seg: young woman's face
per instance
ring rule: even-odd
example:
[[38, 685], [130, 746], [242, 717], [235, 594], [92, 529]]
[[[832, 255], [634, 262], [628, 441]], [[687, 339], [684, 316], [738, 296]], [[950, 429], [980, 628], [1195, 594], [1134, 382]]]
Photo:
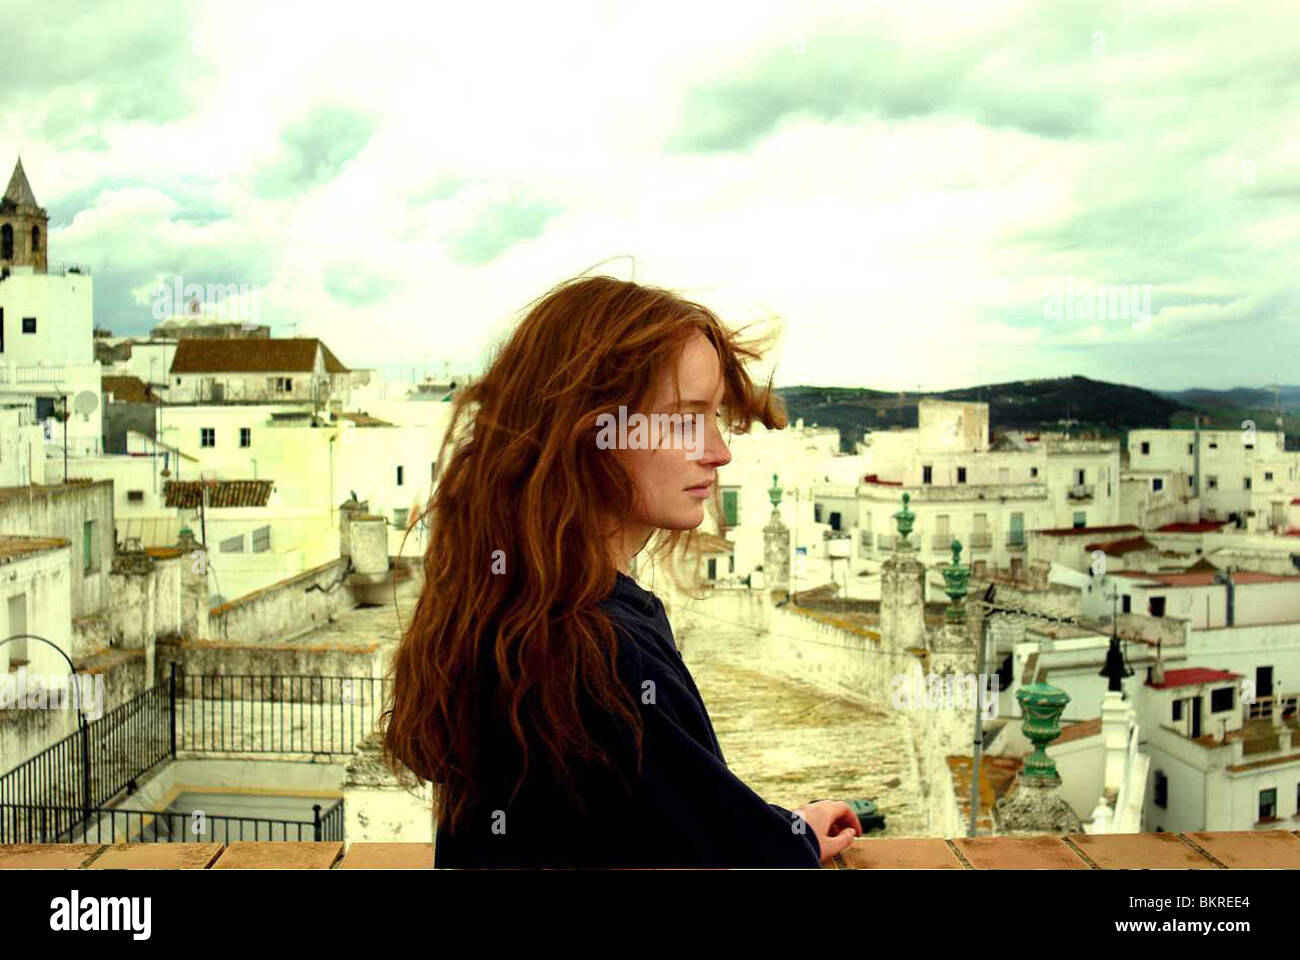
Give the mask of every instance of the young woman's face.
[[680, 414], [685, 428], [681, 435], [661, 429], [657, 447], [646, 449], [620, 449], [618, 453], [638, 487], [638, 502], [628, 525], [629, 533], [649, 535], [654, 529], [687, 530], [697, 527], [703, 520], [706, 501], [715, 496], [716, 468], [727, 464], [732, 457], [719, 429], [718, 410], [724, 390], [718, 353], [704, 335], [697, 333], [685, 346], [675, 367], [680, 391], [680, 402], [675, 394], [672, 368], [667, 365], [657, 374], [655, 391], [645, 414]]

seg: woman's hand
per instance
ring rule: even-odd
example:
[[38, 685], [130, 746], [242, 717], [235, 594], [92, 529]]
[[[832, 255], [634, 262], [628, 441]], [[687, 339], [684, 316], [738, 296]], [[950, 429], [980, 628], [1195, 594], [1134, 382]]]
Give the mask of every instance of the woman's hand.
[[850, 806], [843, 801], [819, 800], [799, 807], [795, 812], [803, 814], [808, 825], [815, 833], [819, 842], [821, 863], [825, 863], [848, 847], [862, 831], [861, 824]]

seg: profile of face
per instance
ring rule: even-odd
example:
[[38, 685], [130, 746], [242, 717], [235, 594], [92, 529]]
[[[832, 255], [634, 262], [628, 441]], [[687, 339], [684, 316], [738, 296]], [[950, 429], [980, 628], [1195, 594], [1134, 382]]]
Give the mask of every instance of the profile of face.
[[731, 454], [720, 431], [718, 413], [724, 392], [721, 366], [716, 350], [702, 333], [698, 333], [685, 344], [675, 367], [681, 400], [675, 394], [672, 367], [666, 364], [656, 375], [655, 386], [645, 414], [653, 416], [679, 414], [687, 425], [684, 443], [664, 431], [657, 443], [641, 448], [621, 448], [616, 452], [636, 484], [638, 495], [633, 514], [624, 523], [630, 539], [643, 539], [656, 529], [691, 530], [703, 521], [706, 501], [714, 495], [717, 468], [731, 461]]

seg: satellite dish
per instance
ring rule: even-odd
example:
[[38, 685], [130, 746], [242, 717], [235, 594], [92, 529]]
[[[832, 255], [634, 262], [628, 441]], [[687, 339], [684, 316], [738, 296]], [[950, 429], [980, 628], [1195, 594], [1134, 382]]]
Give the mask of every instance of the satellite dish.
[[82, 390], [76, 394], [73, 400], [73, 406], [74, 410], [83, 415], [83, 421], [88, 420], [90, 414], [96, 410], [99, 404], [99, 400], [98, 396], [95, 392], [88, 390]]

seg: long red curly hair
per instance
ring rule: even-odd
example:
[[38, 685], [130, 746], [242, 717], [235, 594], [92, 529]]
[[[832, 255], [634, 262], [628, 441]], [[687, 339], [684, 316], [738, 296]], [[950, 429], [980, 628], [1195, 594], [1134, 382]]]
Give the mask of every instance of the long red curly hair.
[[[635, 482], [618, 460], [595, 443], [599, 414], [646, 408], [662, 365], [675, 363], [688, 339], [701, 332], [718, 352], [724, 384], [722, 410], [727, 426], [743, 433], [757, 420], [772, 429], [786, 426], [785, 408], [770, 383], [757, 390], [745, 366], [762, 355], [760, 346], [725, 327], [710, 309], [662, 289], [602, 276], [566, 280], [533, 303], [481, 378], [458, 391], [439, 457], [438, 484], [422, 515], [430, 522], [421, 594], [390, 668], [392, 698], [384, 712], [383, 757], [403, 781], [433, 782], [439, 829], [457, 830], [479, 794], [481, 765], [476, 743], [484, 708], [507, 720], [523, 755], [515, 790], [525, 781], [531, 729], [557, 777], [572, 790], [571, 764], [577, 759], [611, 762], [585, 729], [579, 710], [579, 684], [599, 707], [631, 725], [639, 758], [643, 734], [632, 695], [620, 684], [615, 669], [616, 641], [612, 620], [596, 605], [613, 590], [617, 568], [609, 549], [611, 533], [634, 506]], [[661, 531], [653, 551], [669, 556], [682, 542], [680, 532]]]

